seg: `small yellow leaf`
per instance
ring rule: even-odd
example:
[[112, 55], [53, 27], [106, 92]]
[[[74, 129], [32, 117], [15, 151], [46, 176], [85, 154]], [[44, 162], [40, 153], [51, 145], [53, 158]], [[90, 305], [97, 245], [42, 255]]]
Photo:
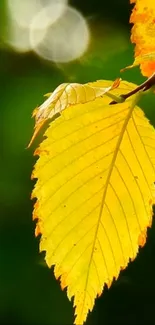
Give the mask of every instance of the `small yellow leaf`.
[[36, 108], [33, 112], [32, 117], [35, 117], [35, 122], [34, 133], [28, 147], [30, 147], [34, 139], [38, 133], [41, 128], [48, 119], [50, 119], [57, 114], [59, 114], [70, 105], [74, 105], [80, 103], [84, 104], [86, 102], [95, 100], [95, 98], [100, 97], [104, 94], [110, 90], [118, 87], [121, 79], [116, 79], [110, 87], [106, 88], [97, 86], [95, 87], [90, 83], [84, 85], [76, 83], [71, 84], [67, 83], [62, 84], [56, 88], [54, 92], [50, 94], [51, 93], [45, 94], [48, 98], [42, 105]]
[[[104, 81], [99, 81], [83, 86], [78, 86], [71, 91], [69, 107], [65, 99], [57, 105], [55, 112], [61, 111], [61, 115], [55, 120], [51, 122], [45, 134], [46, 137], [37, 149], [40, 156], [34, 168], [33, 175], [37, 180], [32, 196], [37, 198], [34, 208], [33, 218], [37, 220], [36, 235], [41, 234], [40, 251], [46, 251], [45, 259], [49, 267], [54, 266], [55, 277], [60, 280], [62, 290], [67, 287], [67, 295], [70, 300], [74, 296], [75, 317], [75, 324], [80, 325], [85, 322], [88, 312], [92, 310], [96, 297], [101, 295], [104, 285], [110, 286], [114, 278], [117, 279], [121, 269], [125, 268], [130, 260], [135, 259], [139, 246], [145, 245], [147, 228], [151, 226], [152, 218], [152, 205], [155, 201], [155, 131], [140, 108], [135, 105], [135, 96], [131, 97], [123, 103], [109, 105], [111, 101], [111, 95], [118, 96], [134, 89], [135, 85], [125, 82], [121, 82], [119, 87], [110, 91], [102, 97], [97, 97], [93, 89], [108, 89], [112, 86], [112, 82]], [[87, 100], [84, 96], [84, 91], [89, 89]], [[48, 113], [45, 118], [54, 112], [54, 108]], [[64, 91], [64, 86], [60, 86], [58, 90]], [[75, 97], [80, 98], [76, 104]]]

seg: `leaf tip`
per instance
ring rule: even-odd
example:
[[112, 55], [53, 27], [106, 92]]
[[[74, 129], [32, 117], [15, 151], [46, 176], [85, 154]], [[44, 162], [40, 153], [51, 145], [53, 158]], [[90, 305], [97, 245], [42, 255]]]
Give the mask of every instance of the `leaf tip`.
[[67, 273], [63, 273], [60, 280], [60, 285], [62, 290], [64, 290], [67, 286], [66, 280], [67, 276]]
[[35, 237], [36, 237], [41, 234], [41, 232], [38, 222], [35, 228]]
[[38, 112], [39, 107], [38, 106], [33, 110], [32, 114], [32, 118], [35, 117]]
[[36, 125], [34, 129], [34, 132], [28, 145], [27, 148], [31, 148], [30, 147], [32, 144], [37, 135], [44, 124], [46, 120], [47, 119], [44, 119], [37, 124]]
[[34, 156], [40, 156], [42, 154], [49, 155], [49, 151], [45, 149], [43, 149], [37, 148], [34, 152]]
[[141, 248], [142, 247], [145, 245], [147, 237], [147, 231], [145, 228], [141, 233], [138, 238], [138, 244]]
[[111, 90], [112, 90], [119, 87], [120, 83], [122, 80], [122, 78], [118, 78], [116, 79], [115, 79], [112, 85]]

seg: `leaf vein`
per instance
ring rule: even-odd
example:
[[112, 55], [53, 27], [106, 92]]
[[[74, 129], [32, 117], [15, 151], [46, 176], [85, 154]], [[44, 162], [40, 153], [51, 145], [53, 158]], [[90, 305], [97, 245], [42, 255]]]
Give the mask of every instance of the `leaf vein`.
[[152, 192], [151, 194], [150, 186], [147, 180], [146, 176], [142, 167], [139, 160], [135, 150], [132, 143], [128, 130], [126, 130], [127, 135], [131, 146], [134, 154], [139, 166], [140, 166], [140, 168], [142, 172], [143, 176], [145, 180], [151, 196], [152, 198]]
[[[109, 244], [113, 258], [114, 263], [116, 271], [116, 274], [118, 272], [117, 269], [117, 265], [114, 253], [111, 242], [105, 227], [104, 226], [101, 220], [101, 226], [104, 231], [105, 234], [109, 243]], [[108, 212], [109, 210], [109, 209], [105, 203], [105, 207], [106, 205]]]
[[[103, 170], [94, 176], [93, 176], [86, 181], [84, 182], [73, 191], [71, 192], [70, 193], [66, 198], [65, 196], [65, 199], [61, 201], [61, 205], [62, 204], [67, 200], [74, 194], [84, 186], [89, 183], [89, 182], [93, 180], [101, 175], [109, 169], [109, 167], [107, 168], [104, 170]], [[64, 187], [67, 182], [66, 182], [57, 189], [52, 196], [50, 194], [48, 197], [41, 205], [43, 206], [46, 205], [47, 201], [51, 200], [51, 199], [53, 196], [54, 195], [59, 192], [59, 190], [63, 187]], [[54, 210], [51, 211], [51, 213], [55, 212], [59, 207], [60, 203], [59, 203]], [[113, 153], [109, 153], [109, 155], [111, 154]], [[49, 217], [48, 215], [47, 219]]]
[[147, 214], [146, 206], [143, 194], [140, 187], [138, 182], [136, 181], [135, 176], [133, 173], [133, 172], [130, 166], [128, 161], [121, 150], [120, 148], [120, 153], [125, 161], [129, 169], [132, 176], [133, 176], [134, 182], [138, 188], [139, 190], [139, 192], [141, 196], [144, 206], [146, 213]]
[[[58, 157], [63, 154], [67, 151], [81, 143], [102, 132], [107, 129], [119, 124], [119, 123], [124, 121], [124, 118], [112, 124], [107, 126], [108, 127], [103, 128], [100, 130], [99, 130], [85, 138], [81, 139], [81, 140], [74, 143], [70, 146], [66, 148], [55, 156], [55, 157], [48, 158], [47, 160], [42, 166], [38, 167], [38, 171], [42, 168], [44, 168], [47, 164], [51, 163], [51, 160]], [[69, 137], [78, 131], [84, 129], [86, 127], [92, 126], [93, 125], [100, 121], [102, 121], [102, 119], [98, 120], [94, 121], [96, 122], [91, 123], [88, 125], [83, 126], [69, 134], [65, 137], [65, 139]], [[60, 140], [64, 139], [63, 137], [53, 142], [52, 141], [52, 145], [56, 143], [56, 142], [60, 142]], [[106, 143], [111, 140], [107, 140], [105, 143]], [[94, 150], [96, 147], [92, 149]], [[46, 145], [45, 148], [43, 149], [46, 149]], [[104, 142], [102, 143], [104, 144]]]
[[122, 176], [120, 171], [116, 165], [115, 167], [125, 187], [127, 191], [129, 196], [132, 203], [135, 214], [139, 228], [140, 232], [142, 231], [141, 228], [138, 217], [136, 209], [135, 203], [128, 187], [123, 178], [123, 176]]
[[[67, 164], [56, 173], [48, 178], [43, 184], [38, 187], [38, 190], [41, 190], [42, 187], [50, 181], [51, 181], [51, 179], [59, 174], [63, 171], [70, 166], [79, 159], [83, 158], [83, 157], [97, 149], [103, 146], [107, 143], [113, 140], [119, 136], [119, 134], [116, 134], [116, 135], [104, 142], [99, 145], [98, 144], [95, 148], [91, 148], [91, 149], [86, 151], [81, 155], [77, 158], [77, 157], [75, 158]], [[101, 158], [104, 159], [105, 156], [105, 158], [113, 152], [109, 152], [111, 153], [107, 154]], [[51, 158], [47, 163], [47, 164], [49, 163], [50, 165], [51, 161]], [[89, 165], [85, 168], [88, 168], [92, 165]], [[56, 158], [58, 157], [57, 155]], [[95, 162], [94, 163], [95, 165]]]
[[[96, 228], [96, 230], [93, 242], [92, 251], [90, 258], [89, 264], [86, 281], [85, 286], [85, 290], [86, 290], [89, 277], [89, 271], [92, 259], [93, 253], [94, 248], [97, 236], [97, 234], [100, 222], [101, 222], [102, 213], [105, 202], [106, 195], [110, 180], [113, 170], [115, 163], [119, 150], [125, 131], [132, 114], [133, 110], [135, 106], [135, 102], [134, 100], [130, 107], [129, 105], [129, 110], [125, 120], [120, 134], [118, 140], [111, 164], [110, 168], [109, 169], [109, 174], [108, 174], [104, 189], [103, 194], [100, 210], [99, 214], [98, 221]], [[83, 307], [81, 312], [81, 316], [82, 314], [85, 302], [86, 295], [83, 300]]]
[[100, 249], [103, 260], [103, 262], [105, 266], [108, 279], [110, 280], [110, 277], [107, 265], [104, 253], [103, 254], [103, 250], [99, 239], [97, 237], [97, 239]]

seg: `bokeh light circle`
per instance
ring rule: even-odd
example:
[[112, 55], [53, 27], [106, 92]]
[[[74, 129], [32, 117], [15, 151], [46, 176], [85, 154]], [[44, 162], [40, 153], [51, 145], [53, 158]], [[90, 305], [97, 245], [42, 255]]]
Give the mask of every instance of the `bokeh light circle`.
[[[15, 50], [19, 52], [26, 52], [32, 50], [30, 39], [30, 30], [34, 30], [33, 31], [34, 40], [33, 45], [37, 46], [39, 42], [41, 42], [44, 37], [46, 33], [47, 28], [50, 24], [55, 22], [63, 13], [68, 2], [68, 0], [7, 0], [8, 6], [8, 23], [6, 36], [5, 43], [12, 47]], [[34, 18], [37, 17], [37, 19]]]
[[15, 51], [20, 52], [22, 53], [31, 51], [31, 47], [29, 35], [29, 29], [21, 27], [16, 23], [16, 21], [10, 19], [7, 30], [7, 34], [6, 36], [5, 43], [15, 50]]
[[[47, 6], [37, 14], [33, 21], [31, 25], [30, 34], [30, 40], [32, 48], [38, 55], [47, 60], [53, 61], [59, 63], [63, 63], [71, 61], [76, 59], [82, 56], [87, 49], [89, 44], [90, 37], [89, 28], [86, 21], [82, 15], [75, 9], [69, 6], [65, 7], [65, 9], [59, 18], [55, 22], [48, 20], [45, 24], [45, 28], [42, 28], [42, 34], [41, 38], [39, 42], [36, 36], [36, 32], [39, 21], [45, 21], [44, 18], [46, 15], [50, 18], [50, 13], [51, 11], [50, 6]], [[43, 25], [43, 23], [40, 24]]]
[[[51, 19], [56, 19], [61, 15], [61, 11], [67, 4], [68, 0], [7, 0], [8, 13], [13, 21], [14, 19], [18, 25], [24, 28], [29, 28], [30, 25], [33, 19], [36, 15], [38, 13], [43, 9], [50, 5], [51, 9], [53, 5], [53, 12]], [[55, 8], [56, 9], [55, 5], [58, 4], [60, 9], [61, 10], [54, 12]]]

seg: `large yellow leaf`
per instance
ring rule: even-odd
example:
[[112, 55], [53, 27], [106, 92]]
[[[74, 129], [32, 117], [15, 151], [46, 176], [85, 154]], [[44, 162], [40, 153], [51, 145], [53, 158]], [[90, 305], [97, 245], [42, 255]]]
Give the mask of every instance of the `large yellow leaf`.
[[[68, 299], [74, 297], [75, 315], [75, 324], [80, 325], [85, 321], [89, 310], [93, 308], [95, 298], [101, 294], [105, 284], [109, 287], [114, 278], [117, 279], [121, 269], [125, 268], [130, 260], [134, 259], [138, 251], [138, 247], [145, 245], [147, 227], [151, 226], [152, 214], [152, 206], [154, 202], [155, 192], [154, 182], [155, 178], [155, 130], [149, 123], [141, 109], [135, 106], [135, 97], [131, 97], [123, 103], [109, 105], [112, 96], [117, 96], [132, 90], [136, 85], [122, 81], [119, 87], [100, 97], [89, 100], [83, 104], [69, 105], [56, 120], [51, 122], [45, 134], [46, 138], [40, 145], [36, 153], [40, 155], [33, 172], [33, 177], [38, 179], [32, 194], [37, 200], [35, 204], [33, 218], [37, 218], [36, 235], [41, 233], [40, 251], [46, 251], [45, 259], [49, 267], [54, 266], [54, 275], [60, 279], [62, 289], [67, 288]], [[99, 81], [88, 85], [94, 87], [109, 88], [113, 83], [106, 81]]]

